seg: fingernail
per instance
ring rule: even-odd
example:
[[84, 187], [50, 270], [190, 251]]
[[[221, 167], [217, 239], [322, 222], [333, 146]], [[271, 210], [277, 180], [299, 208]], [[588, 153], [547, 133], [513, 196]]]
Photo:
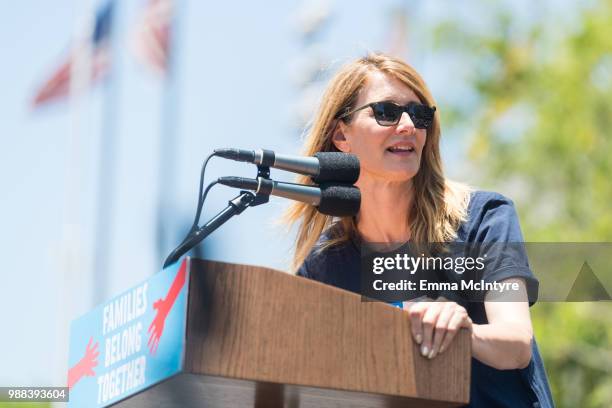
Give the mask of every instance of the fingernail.
[[415, 337], [416, 339], [416, 343], [420, 345], [422, 342], [422, 336], [421, 334], [417, 334]]
[[432, 359], [435, 355], [435, 351], [432, 349], [428, 356], [428, 359]]
[[429, 353], [429, 351], [428, 347], [427, 347], [423, 345], [421, 348], [421, 353], [423, 357], [427, 357]]

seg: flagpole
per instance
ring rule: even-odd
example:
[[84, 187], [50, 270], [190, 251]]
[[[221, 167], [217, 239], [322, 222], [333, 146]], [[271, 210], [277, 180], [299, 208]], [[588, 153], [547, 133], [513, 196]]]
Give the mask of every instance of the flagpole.
[[[90, 85], [91, 55], [90, 37], [93, 30], [93, 2], [90, 0], [85, 3], [79, 2], [80, 6], [72, 37], [73, 45], [69, 58], [70, 68], [68, 99], [70, 108], [70, 129], [67, 147], [68, 151], [65, 172], [65, 187], [61, 232], [57, 261], [60, 278], [57, 298], [60, 315], [56, 331], [58, 344], [64, 352], [56, 353], [56, 371], [53, 380], [54, 384], [64, 386], [68, 364], [68, 355], [67, 351], [69, 324], [71, 319], [87, 297], [89, 280], [84, 278], [83, 270], [90, 270], [83, 245], [81, 196], [82, 170], [81, 153], [82, 113], [86, 106], [86, 100], [83, 96]], [[75, 294], [85, 295], [75, 299]], [[58, 402], [52, 406], [61, 406]]]
[[172, 12], [170, 20], [167, 51], [161, 102], [161, 124], [158, 161], [158, 182], [156, 232], [156, 248], [160, 267], [168, 252], [172, 249], [175, 239], [178, 235], [176, 229], [177, 224], [176, 219], [177, 215], [173, 201], [175, 191], [172, 186], [176, 183], [178, 142], [177, 131], [177, 119], [179, 100], [179, 87], [177, 83], [176, 67], [178, 43], [177, 39], [178, 25], [180, 15], [179, 8], [180, 0], [174, 0], [172, 4]]
[[95, 238], [93, 288], [93, 306], [102, 303], [108, 296], [108, 285], [110, 246], [112, 232], [115, 186], [116, 124], [117, 126], [118, 105], [117, 90], [118, 72], [116, 68], [117, 58], [115, 44], [116, 31], [113, 27], [116, 11], [116, 0], [109, 0], [109, 7], [111, 7], [111, 27], [108, 38], [108, 76], [104, 88], [104, 97], [100, 141], [97, 192], [97, 215], [95, 219]]

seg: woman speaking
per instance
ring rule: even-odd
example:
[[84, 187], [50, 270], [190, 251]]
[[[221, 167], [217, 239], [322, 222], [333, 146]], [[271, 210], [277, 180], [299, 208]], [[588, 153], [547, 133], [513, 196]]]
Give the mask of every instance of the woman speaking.
[[[335, 218], [317, 213], [315, 208], [301, 203], [293, 204], [286, 216], [291, 223], [299, 223], [293, 266], [298, 275], [362, 294], [360, 274], [361, 243], [437, 243], [444, 242], [467, 243], [522, 242], [522, 234], [512, 201], [497, 193], [471, 190], [468, 186], [445, 179], [439, 151], [440, 125], [433, 98], [422, 78], [413, 68], [401, 60], [381, 54], [371, 54], [345, 66], [331, 79], [306, 141], [304, 154], [310, 155], [322, 151], [337, 151], [355, 154], [361, 162], [361, 174], [357, 183], [362, 195], [360, 213], [355, 217]], [[471, 407], [553, 407], [552, 400], [544, 368], [533, 334], [527, 293], [537, 289], [537, 282], [525, 259], [512, 259], [512, 265], [488, 272], [487, 280], [517, 284], [523, 301], [501, 302], [492, 300], [487, 293], [484, 302], [453, 302], [444, 297], [407, 302], [406, 309], [410, 315], [412, 335], [424, 358], [433, 359], [446, 350], [460, 328], [470, 329], [472, 345]], [[310, 180], [304, 175], [297, 181], [306, 185]]]

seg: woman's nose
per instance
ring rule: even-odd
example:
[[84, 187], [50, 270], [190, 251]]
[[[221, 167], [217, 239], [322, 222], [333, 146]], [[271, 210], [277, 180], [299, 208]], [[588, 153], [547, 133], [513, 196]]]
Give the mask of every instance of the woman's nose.
[[397, 125], [397, 128], [398, 132], [405, 131], [409, 132], [410, 133], [414, 132], [415, 128], [414, 124], [411, 119], [407, 112], [403, 112]]

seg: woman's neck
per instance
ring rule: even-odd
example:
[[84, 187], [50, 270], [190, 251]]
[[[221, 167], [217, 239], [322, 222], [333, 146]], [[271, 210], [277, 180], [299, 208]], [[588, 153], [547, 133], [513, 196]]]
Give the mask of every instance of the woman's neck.
[[388, 242], [403, 243], [408, 241], [411, 237], [411, 232], [409, 222], [409, 214], [413, 199], [413, 193], [412, 180], [397, 182], [386, 181], [364, 177], [360, 179], [358, 185], [361, 191], [362, 200], [359, 214], [357, 218], [357, 229], [362, 238], [368, 242]]

